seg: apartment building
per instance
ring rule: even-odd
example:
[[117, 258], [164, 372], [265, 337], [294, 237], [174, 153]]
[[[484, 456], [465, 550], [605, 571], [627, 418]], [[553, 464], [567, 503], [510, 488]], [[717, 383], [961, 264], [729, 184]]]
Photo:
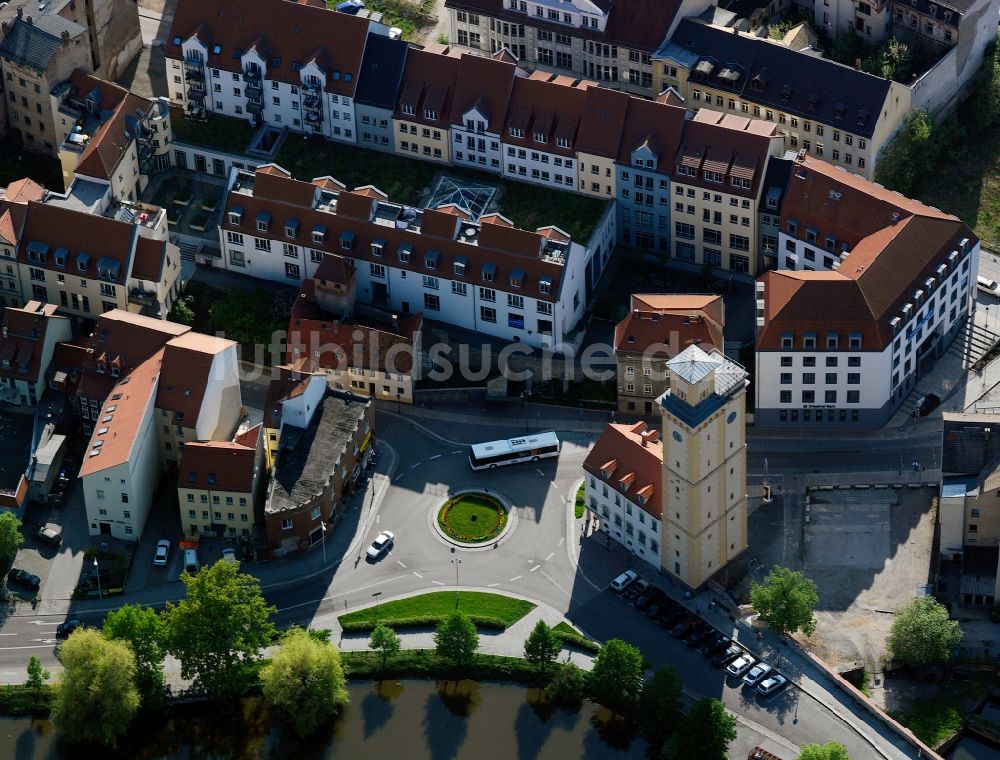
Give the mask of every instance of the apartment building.
[[168, 168], [171, 164], [171, 144], [173, 140], [168, 101], [165, 97], [152, 100], [131, 93], [121, 86], [95, 77], [77, 68], [70, 77], [53, 91], [53, 96], [61, 102], [57, 112], [57, 129], [62, 138], [58, 150], [64, 186], [68, 188], [77, 176], [98, 184], [108, 185], [111, 200], [121, 202], [137, 201], [148, 183], [150, 175]]
[[775, 125], [759, 120], [703, 109], [684, 125], [671, 179], [673, 203], [673, 257], [681, 262], [746, 274], [755, 274], [761, 271], [763, 263], [758, 256], [757, 212], [768, 160], [783, 153], [782, 139]]
[[663, 466], [661, 567], [688, 587], [697, 589], [714, 577], [727, 586], [742, 574], [735, 569], [747, 546], [746, 455], [745, 434], [745, 393], [748, 382], [745, 369], [715, 350], [708, 352], [696, 345], [692, 345], [667, 362], [670, 388], [660, 398], [663, 439]]
[[588, 87], [576, 141], [578, 180], [577, 193], [610, 200], [616, 197], [616, 163], [630, 103], [634, 99], [623, 93], [599, 87]]
[[[141, 534], [163, 471], [181, 455], [180, 448], [185, 442], [231, 439], [242, 409], [234, 343], [194, 332], [184, 326], [114, 310], [98, 318], [94, 333], [85, 341], [87, 348], [77, 391], [85, 431], [89, 437], [80, 474], [91, 535], [107, 535], [136, 542]], [[194, 419], [194, 436], [181, 435], [175, 448], [165, 447], [163, 428]]]
[[194, 114], [219, 113], [250, 121], [351, 143], [357, 142], [354, 100], [368, 33], [388, 35], [388, 28], [355, 15], [328, 12], [325, 7], [277, 0], [180, 0], [165, 45], [167, 77], [171, 100]]
[[345, 508], [345, 503], [374, 457], [374, 410], [371, 400], [353, 394], [327, 390], [321, 374], [305, 385], [298, 369], [309, 369], [305, 364], [284, 367], [285, 377], [273, 379], [265, 414], [278, 420], [264, 423], [269, 427], [277, 425], [280, 431], [278, 450], [264, 508], [264, 523], [268, 553], [275, 558], [303, 552], [324, 540], [327, 532], [336, 529]]
[[41, 397], [46, 387], [50, 363], [57, 343], [72, 339], [72, 326], [67, 318], [57, 315], [55, 305], [31, 301], [22, 308], [10, 306], [3, 309], [0, 337], [0, 397], [5, 403], [33, 408]]
[[672, 228], [671, 209], [673, 202], [671, 178], [687, 112], [683, 107], [633, 98], [629, 101], [627, 117], [623, 127], [616, 164], [617, 177], [616, 196], [619, 235], [622, 242], [646, 250], [654, 250], [669, 256], [672, 250]]
[[583, 465], [585, 473], [585, 503], [587, 508], [600, 523], [600, 530], [659, 571], [661, 562], [660, 553], [663, 489], [663, 444], [657, 431], [647, 427], [645, 422], [629, 424], [609, 424], [591, 449]]
[[502, 174], [509, 178], [572, 191], [576, 189], [577, 177], [577, 138], [588, 90], [594, 83], [557, 76], [543, 72], [535, 72], [529, 77], [515, 79], [504, 125], [501, 147], [504, 154], [502, 161]]
[[516, 64], [494, 57], [486, 58], [470, 55], [460, 57], [451, 112], [450, 125], [452, 144], [452, 162], [457, 165], [498, 173], [502, 171], [503, 153], [501, 143], [504, 125], [515, 78], [526, 74]]
[[675, 36], [656, 53], [656, 88], [676, 87], [691, 110], [705, 108], [774, 123], [786, 149], [804, 152], [869, 178], [880, 153], [913, 108], [912, 90], [898, 83], [737, 31], [715, 27], [689, 18], [679, 23]]
[[767, 272], [757, 283], [756, 425], [767, 427], [787, 426], [879, 428], [896, 412], [959, 331], [974, 306], [980, 242], [962, 221], [805, 155], [795, 160], [781, 206], [778, 271]]
[[188, 540], [198, 540], [203, 537], [226, 538], [231, 539], [252, 536], [262, 514], [260, 499], [260, 488], [265, 473], [263, 451], [263, 424], [258, 424], [236, 434], [232, 441], [209, 441], [188, 443], [185, 447], [182, 463], [178, 473], [177, 490], [183, 536]]
[[505, 48], [510, 50], [524, 67], [595, 80], [607, 87], [650, 97], [660, 92], [653, 89], [652, 55], [665, 40], [670, 38], [682, 18], [702, 13], [712, 5], [708, 0], [672, 0], [665, 2], [641, 0], [613, 3], [602, 0], [570, 0], [557, 4], [519, 0], [447, 0], [445, 6], [448, 13], [451, 44], [481, 55], [489, 55]]
[[273, 367], [264, 408], [265, 459], [269, 473], [273, 473], [281, 441], [283, 426], [288, 423], [289, 430], [305, 428], [308, 419], [326, 392], [326, 374], [319, 371], [309, 357], [300, 357], [295, 363]]
[[4, 190], [0, 199], [0, 307], [24, 305], [26, 300], [23, 293], [19, 267], [17, 261], [17, 251], [27, 213], [27, 205], [29, 201], [41, 200], [45, 194], [45, 189], [30, 179], [22, 179], [11, 183]]
[[793, 163], [794, 154], [788, 153], [785, 157], [779, 158], [772, 157], [769, 161], [764, 178], [760, 201], [758, 205], [758, 226], [759, 236], [758, 247], [761, 264], [765, 270], [777, 268], [779, 257], [778, 244], [781, 219], [781, 207]]
[[363, 147], [386, 152], [395, 152], [396, 144], [393, 126], [393, 115], [396, 105], [396, 95], [400, 90], [409, 44], [402, 40], [393, 40], [386, 36], [370, 33], [367, 38], [355, 95], [355, 106], [359, 144]]
[[451, 163], [449, 122], [460, 60], [446, 51], [438, 52], [414, 49], [408, 53], [393, 119], [394, 131], [396, 136], [395, 149], [398, 154], [430, 161]]
[[[44, 201], [30, 201], [17, 249], [17, 257], [23, 297], [57, 304], [63, 314], [92, 319], [101, 313], [115, 309], [165, 316], [179, 292], [180, 258], [178, 248], [167, 240], [166, 213], [157, 207], [130, 207], [109, 203], [106, 187], [77, 180], [68, 196], [49, 194]], [[94, 201], [90, 207], [80, 209], [79, 202], [83, 194]]]
[[669, 374], [666, 367], [667, 362], [689, 346], [698, 345], [705, 351], [724, 350], [723, 330], [725, 322], [723, 297], [719, 295], [657, 294], [631, 294], [630, 313], [615, 326], [614, 341], [618, 386], [618, 410], [625, 413], [653, 416], [655, 402], [669, 387]]
[[535, 347], [556, 347], [568, 338], [584, 313], [588, 290], [600, 274], [596, 251], [605, 248], [613, 233], [614, 218], [609, 210], [599, 222], [589, 247], [550, 227], [534, 232], [517, 229], [499, 215], [488, 215], [475, 222], [443, 210], [410, 208], [381, 199], [385, 194], [339, 191], [291, 179], [284, 171], [264, 166], [253, 173], [233, 171], [227, 191], [220, 240], [226, 266], [263, 279], [299, 284], [307, 277], [313, 277], [326, 252], [352, 258], [356, 272], [358, 301], [402, 316], [420, 311], [428, 318]]
[[960, 40], [965, 44], [972, 44], [976, 37], [979, 17], [996, 11], [996, 4], [991, 0], [947, 0], [940, 2], [929, 0], [892, 0], [887, 6], [887, 16], [891, 8], [891, 30], [893, 36], [912, 42], [917, 49], [934, 54], [940, 54], [959, 44]]
[[384, 400], [412, 404], [414, 384], [420, 369], [420, 336], [423, 320], [421, 313], [399, 316], [368, 308], [356, 314], [354, 307], [356, 281], [352, 261], [328, 253], [313, 279], [304, 281], [301, 293], [291, 310], [287, 334], [288, 362], [293, 365], [301, 357], [310, 359], [318, 371], [325, 372], [329, 388]]

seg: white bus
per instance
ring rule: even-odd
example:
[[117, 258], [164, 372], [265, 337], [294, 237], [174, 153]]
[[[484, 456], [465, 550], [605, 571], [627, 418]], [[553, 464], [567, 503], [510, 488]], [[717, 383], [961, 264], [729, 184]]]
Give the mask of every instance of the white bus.
[[470, 449], [469, 462], [473, 470], [493, 469], [499, 466], [528, 461], [537, 461], [542, 458], [559, 456], [561, 444], [554, 432], [544, 432], [506, 440], [500, 440], [471, 445]]

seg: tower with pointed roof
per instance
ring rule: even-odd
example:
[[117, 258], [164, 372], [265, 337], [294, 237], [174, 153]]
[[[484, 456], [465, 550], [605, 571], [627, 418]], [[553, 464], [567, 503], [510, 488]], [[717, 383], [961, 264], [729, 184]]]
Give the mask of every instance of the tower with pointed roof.
[[744, 553], [747, 545], [746, 457], [745, 446], [745, 394], [748, 382], [745, 369], [714, 349], [709, 353], [694, 344], [666, 363], [670, 387], [658, 400], [662, 422], [663, 469], [661, 566], [690, 588], [698, 588], [728, 567]]

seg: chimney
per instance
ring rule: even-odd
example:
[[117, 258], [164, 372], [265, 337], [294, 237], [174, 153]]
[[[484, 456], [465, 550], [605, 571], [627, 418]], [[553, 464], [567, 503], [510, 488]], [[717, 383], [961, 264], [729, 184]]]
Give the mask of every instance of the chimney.
[[644, 448], [648, 446], [647, 437], [647, 433], [645, 430], [641, 435], [641, 443]]
[[26, 17], [26, 21], [29, 26], [33, 25], [33, 18], [30, 14]]
[[23, 6], [18, 6], [17, 9], [17, 17], [22, 19], [23, 15]]
[[739, 31], [737, 27], [736, 26], [732, 26], [732, 31], [734, 35], [738, 35]]
[[855, 63], [854, 65], [856, 70], [860, 71], [862, 66], [862, 61], [859, 57], [855, 59]]
[[61, 34], [62, 42], [62, 46], [68, 46], [70, 39], [70, 35], [67, 30], [63, 30]]

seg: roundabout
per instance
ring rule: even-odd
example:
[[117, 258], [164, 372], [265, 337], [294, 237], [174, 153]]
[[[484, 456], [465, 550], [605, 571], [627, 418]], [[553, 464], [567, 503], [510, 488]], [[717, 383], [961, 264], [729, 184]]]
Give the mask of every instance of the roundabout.
[[508, 511], [504, 504], [494, 496], [479, 491], [467, 491], [450, 497], [438, 508], [435, 522], [440, 532], [451, 541], [463, 545], [474, 546], [497, 540], [505, 533], [508, 526]]

